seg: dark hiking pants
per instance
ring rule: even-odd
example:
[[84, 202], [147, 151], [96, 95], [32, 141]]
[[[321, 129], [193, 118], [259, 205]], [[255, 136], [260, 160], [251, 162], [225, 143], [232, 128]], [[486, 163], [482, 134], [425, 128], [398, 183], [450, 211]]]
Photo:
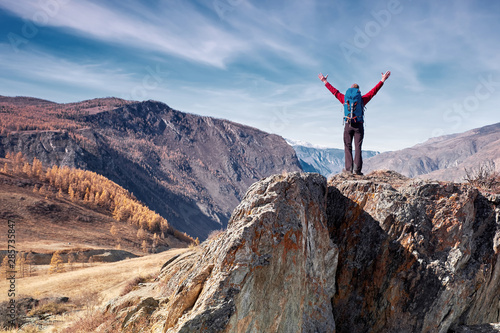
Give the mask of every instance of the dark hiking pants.
[[[362, 146], [364, 135], [364, 130], [363, 123], [361, 122], [359, 123], [351, 123], [353, 124], [346, 123], [344, 129], [344, 140], [345, 162], [345, 171], [357, 173], [361, 173], [362, 165]], [[353, 166], [353, 160], [352, 151], [353, 149], [352, 142], [354, 138], [355, 151], [354, 164]]]

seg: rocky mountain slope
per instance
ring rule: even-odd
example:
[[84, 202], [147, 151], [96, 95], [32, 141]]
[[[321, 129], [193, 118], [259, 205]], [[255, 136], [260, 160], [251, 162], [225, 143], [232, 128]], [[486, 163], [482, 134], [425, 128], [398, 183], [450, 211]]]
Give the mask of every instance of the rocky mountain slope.
[[[206, 238], [210, 231], [225, 227], [232, 211], [252, 183], [266, 176], [284, 171], [297, 171], [301, 169], [294, 151], [281, 137], [229, 121], [179, 112], [162, 103], [151, 101], [136, 103], [113, 99], [94, 100], [69, 105], [35, 101], [28, 105], [32, 112], [21, 114], [23, 99], [15, 98], [10, 105], [8, 98], [1, 98], [0, 105], [8, 121], [0, 138], [0, 157], [9, 152], [21, 152], [30, 159], [37, 157], [46, 166], [54, 165], [76, 167], [102, 174], [130, 191], [141, 201], [167, 219], [175, 228], [195, 237]], [[30, 122], [30, 114], [34, 114], [32, 126], [23, 127], [19, 124]]]
[[[291, 140], [286, 140], [294, 149], [296, 153], [303, 171], [308, 172], [319, 173], [326, 177], [339, 173], [343, 170], [345, 164], [344, 149], [328, 148], [320, 147], [305, 143], [295, 142]], [[364, 159], [372, 157], [380, 153], [379, 152], [373, 151], [362, 151], [362, 155]]]
[[465, 175], [465, 168], [472, 170], [477, 169], [486, 163], [496, 166], [496, 171], [500, 171], [500, 123], [498, 123], [462, 133], [434, 138], [410, 148], [392, 152], [383, 153], [364, 161], [364, 170], [367, 172], [380, 169], [388, 169], [393, 170], [409, 177], [421, 176], [425, 178], [455, 181], [461, 181]]
[[500, 195], [483, 193], [467, 185], [410, 179], [393, 172], [376, 172], [364, 177], [337, 175], [328, 182], [321, 175], [295, 173], [273, 176], [252, 185], [242, 202], [234, 211], [226, 231], [204, 242], [200, 247], [166, 262], [156, 280], [108, 303], [105, 312], [114, 316], [113, 324], [126, 330], [139, 324], [153, 332], [416, 332], [437, 333], [460, 332], [497, 332], [492, 324], [489, 331], [484, 331], [486, 324], [500, 321], [500, 219]]

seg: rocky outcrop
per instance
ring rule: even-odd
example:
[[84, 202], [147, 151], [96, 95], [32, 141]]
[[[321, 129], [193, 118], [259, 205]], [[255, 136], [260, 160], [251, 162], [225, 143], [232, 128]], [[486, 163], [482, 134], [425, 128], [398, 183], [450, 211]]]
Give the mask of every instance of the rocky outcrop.
[[13, 133], [7, 136], [0, 136], [0, 156], [4, 156], [8, 152], [22, 152], [31, 162], [35, 156], [46, 166], [55, 165], [86, 169], [87, 167], [85, 152], [75, 140], [71, 137], [67, 131], [29, 131]]
[[328, 208], [329, 228], [332, 239], [339, 247], [339, 262], [337, 278], [338, 291], [333, 299], [334, 315], [340, 332], [437, 332], [444, 333], [460, 324], [472, 325], [500, 321], [500, 268], [499, 253], [500, 247], [499, 196], [481, 194], [475, 189], [463, 184], [429, 182], [409, 179], [391, 172], [377, 172], [363, 178], [346, 178], [340, 175], [330, 180]]
[[410, 179], [393, 172], [385, 171], [362, 177], [339, 175], [327, 181], [321, 175], [296, 173], [272, 176], [252, 185], [242, 202], [234, 211], [227, 230], [208, 240], [196, 249], [172, 259], [164, 265], [157, 279], [122, 298], [109, 303], [107, 311], [115, 313], [123, 326], [133, 325], [146, 300], [155, 306], [144, 315], [152, 332], [357, 332], [406, 333], [491, 332], [500, 318], [500, 220], [500, 196], [481, 192], [465, 184], [442, 183]]
[[[233, 214], [226, 232], [206, 241], [196, 250], [175, 258], [164, 265], [156, 283], [145, 287], [151, 289], [147, 294], [154, 295], [159, 301], [159, 308], [149, 316], [151, 332], [335, 332], [331, 302], [335, 289], [335, 273], [337, 258], [337, 249], [329, 238], [326, 226], [326, 197], [327, 191], [325, 178], [316, 174], [295, 174], [273, 176], [253, 185]], [[138, 290], [119, 301], [111, 303], [107, 311], [117, 312], [120, 318], [135, 310], [145, 290]], [[124, 304], [135, 304], [124, 308]]]

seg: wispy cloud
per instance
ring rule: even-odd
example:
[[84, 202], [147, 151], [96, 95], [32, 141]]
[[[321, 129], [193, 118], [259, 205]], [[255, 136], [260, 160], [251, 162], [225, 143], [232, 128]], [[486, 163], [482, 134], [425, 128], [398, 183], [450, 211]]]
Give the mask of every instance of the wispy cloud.
[[[113, 95], [135, 99], [158, 99], [179, 110], [235, 120], [292, 138], [326, 144], [341, 131], [340, 104], [317, 79], [317, 73], [330, 74], [329, 79], [341, 91], [357, 81], [365, 92], [377, 83], [383, 70], [391, 70], [393, 74], [375, 100], [369, 104], [368, 126], [371, 137], [365, 145], [378, 150], [401, 148], [423, 141], [439, 129], [444, 133], [457, 132], [500, 120], [496, 107], [500, 102], [500, 46], [497, 31], [500, 27], [500, 1], [481, 5], [462, 0], [451, 3], [399, 0], [400, 7], [383, 22], [374, 14], [389, 10], [394, 1], [358, 1], [354, 13], [351, 3], [314, 0], [259, 2], [252, 0], [224, 0], [212, 1], [176, 0], [144, 2], [130, 0], [88, 1], [54, 0], [1, 0], [0, 8], [37, 26], [40, 34], [28, 38], [29, 44], [16, 53], [5, 44], [0, 45], [1, 93], [17, 90], [24, 96], [36, 91], [57, 101]], [[478, 100], [480, 110], [494, 110], [486, 117], [473, 117], [471, 112], [455, 111], [452, 106], [475, 102], [474, 89], [491, 76], [490, 97]], [[349, 62], [339, 46], [344, 42], [353, 43], [360, 30], [369, 41], [359, 47]], [[157, 83], [151, 79], [159, 76], [148, 72], [159, 69], [161, 76]], [[4, 37], [8, 32], [0, 23]], [[413, 134], [407, 135], [409, 123]], [[397, 135], [401, 140], [387, 140]], [[65, 41], [58, 47], [57, 41]]]
[[[107, 7], [105, 3], [95, 3], [91, 1], [80, 2], [74, 1], [63, 1], [58, 7], [51, 12], [44, 24], [55, 27], [64, 28], [84, 36], [114, 43], [119, 43], [139, 49], [158, 51], [218, 67], [224, 67], [227, 59], [234, 55], [246, 51], [246, 44], [241, 42], [229, 33], [215, 26], [205, 17], [182, 2], [175, 2], [176, 8], [159, 8], [154, 18], [143, 17], [133, 14], [133, 12], [144, 12], [144, 5], [138, 4], [132, 7], [128, 6], [126, 11], [120, 6]], [[14, 0], [4, 0], [0, 6], [28, 20], [33, 20], [47, 12], [43, 6], [44, 2], [33, 0], [28, 0], [21, 2]], [[147, 16], [152, 16], [150, 10]]]
[[[31, 85], [33, 89], [44, 92], [47, 98], [59, 102], [68, 102], [75, 101], [75, 96], [84, 96], [88, 98], [111, 96], [123, 97], [130, 96], [134, 87], [141, 86], [143, 77], [137, 77], [122, 68], [117, 68], [106, 62], [102, 63], [88, 62], [89, 63], [74, 62], [50, 55], [41, 51], [30, 50], [30, 52], [23, 52], [15, 53], [9, 52], [10, 46], [6, 44], [0, 44], [0, 63], [9, 64], [8, 68], [3, 68], [1, 82], [7, 80], [12, 83], [3, 86], [3, 90], [14, 88], [22, 81], [24, 86]], [[18, 95], [18, 92], [11, 95]]]

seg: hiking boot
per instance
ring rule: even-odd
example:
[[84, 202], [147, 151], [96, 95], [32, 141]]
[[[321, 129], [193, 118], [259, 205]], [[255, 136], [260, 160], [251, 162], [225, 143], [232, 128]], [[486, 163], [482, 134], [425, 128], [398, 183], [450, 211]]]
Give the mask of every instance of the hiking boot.
[[354, 173], [350, 170], [343, 169], [342, 172], [342, 174], [352, 174]]
[[362, 175], [364, 174], [360, 171], [355, 171], [354, 174], [358, 175]]

